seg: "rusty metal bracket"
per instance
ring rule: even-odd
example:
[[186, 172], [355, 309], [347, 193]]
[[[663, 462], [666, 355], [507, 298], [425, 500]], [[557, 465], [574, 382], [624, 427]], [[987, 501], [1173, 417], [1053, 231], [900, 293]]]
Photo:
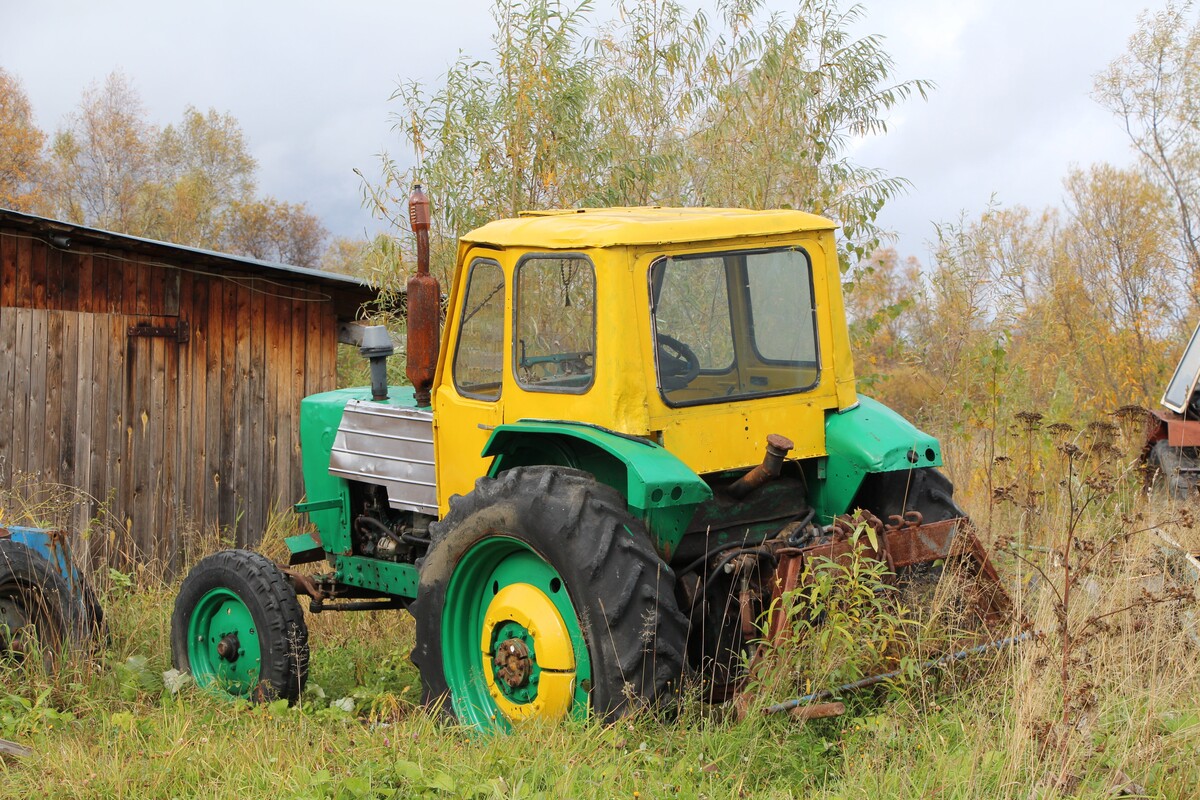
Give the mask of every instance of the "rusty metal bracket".
[[127, 336], [132, 337], [161, 338], [172, 338], [179, 343], [187, 343], [190, 339], [190, 326], [187, 321], [181, 320], [173, 326], [154, 326], [142, 323], [127, 328]]

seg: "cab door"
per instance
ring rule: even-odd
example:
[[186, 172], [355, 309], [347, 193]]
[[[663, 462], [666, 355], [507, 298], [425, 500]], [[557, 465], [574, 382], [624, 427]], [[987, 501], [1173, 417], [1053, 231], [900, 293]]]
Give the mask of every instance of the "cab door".
[[480, 456], [492, 430], [503, 420], [502, 399], [510, 301], [505, 270], [496, 251], [473, 249], [466, 254], [461, 291], [457, 293], [446, 328], [447, 343], [442, 355], [445, 361], [439, 373], [439, 383], [434, 401], [434, 431], [438, 502], [441, 516], [447, 514], [449, 499], [453, 494], [467, 494], [473, 487], [476, 479], [486, 474], [490, 461]]

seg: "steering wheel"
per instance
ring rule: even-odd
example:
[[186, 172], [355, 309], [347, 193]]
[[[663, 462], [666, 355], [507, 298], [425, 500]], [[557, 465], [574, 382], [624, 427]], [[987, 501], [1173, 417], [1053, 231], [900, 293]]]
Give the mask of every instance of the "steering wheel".
[[663, 390], [670, 391], [684, 388], [700, 374], [700, 359], [690, 347], [677, 339], [662, 333], [656, 333], [656, 344], [660, 378]]

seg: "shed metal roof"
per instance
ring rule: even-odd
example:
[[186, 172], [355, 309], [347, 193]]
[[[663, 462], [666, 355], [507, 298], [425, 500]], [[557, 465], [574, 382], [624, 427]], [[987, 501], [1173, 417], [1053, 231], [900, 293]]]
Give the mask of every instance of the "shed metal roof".
[[30, 214], [0, 207], [0, 222], [7, 222], [34, 232], [46, 235], [57, 234], [66, 236], [72, 244], [86, 244], [94, 246], [117, 247], [137, 252], [171, 251], [177, 254], [186, 254], [195, 260], [212, 266], [220, 262], [226, 262], [242, 269], [272, 273], [280, 277], [289, 277], [352, 289], [377, 290], [373, 286], [355, 277], [258, 259], [108, 231]]

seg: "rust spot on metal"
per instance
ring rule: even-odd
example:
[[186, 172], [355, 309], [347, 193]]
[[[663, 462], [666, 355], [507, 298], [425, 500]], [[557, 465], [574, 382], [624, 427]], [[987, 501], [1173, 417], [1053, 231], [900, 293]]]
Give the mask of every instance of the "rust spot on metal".
[[324, 602], [328, 597], [317, 586], [311, 576], [296, 571], [287, 566], [277, 563], [276, 565], [291, 582], [295, 591], [299, 594], [303, 593], [313, 599], [318, 605]]
[[223, 637], [217, 644], [217, 653], [223, 659], [230, 662], [236, 661], [239, 654], [240, 644], [236, 633], [230, 633]]
[[845, 705], [841, 702], [826, 702], [800, 706], [790, 709], [789, 714], [793, 719], [804, 720], [827, 718], [842, 716], [845, 712]]
[[524, 641], [515, 638], [511, 638], [500, 644], [494, 657], [494, 662], [497, 668], [498, 677], [510, 687], [515, 689], [526, 685], [529, 681], [532, 669], [532, 665], [528, 648]]
[[428, 198], [419, 183], [414, 186], [409, 199], [410, 222], [417, 241], [417, 271], [407, 282], [407, 317], [406, 374], [414, 387], [416, 405], [424, 407], [431, 405], [431, 388], [434, 381], [439, 351], [439, 326], [441, 289], [438, 281], [429, 271], [429, 242], [430, 214]]

